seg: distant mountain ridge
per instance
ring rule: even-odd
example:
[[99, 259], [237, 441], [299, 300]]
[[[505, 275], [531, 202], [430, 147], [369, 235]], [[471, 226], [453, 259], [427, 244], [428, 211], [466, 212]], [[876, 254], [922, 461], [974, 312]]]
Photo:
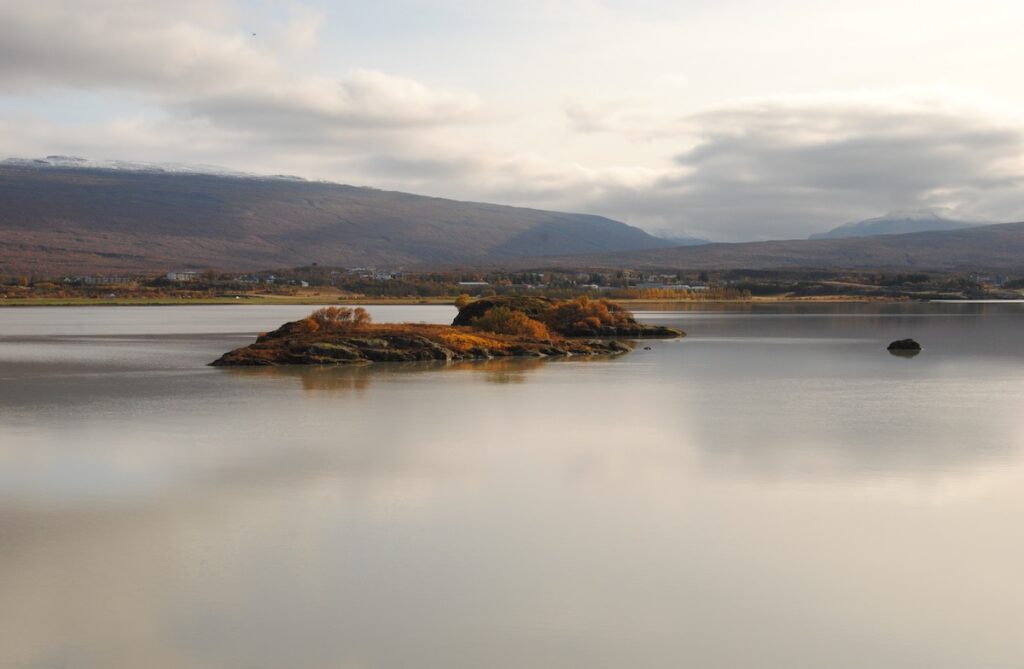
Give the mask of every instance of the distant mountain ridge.
[[695, 246], [713, 243], [709, 240], [685, 234], [666, 232], [655, 232], [655, 236], [668, 242], [675, 246]]
[[946, 209], [924, 209], [924, 210], [891, 212], [883, 216], [844, 224], [829, 231], [810, 235], [808, 239], [829, 239], [913, 233], [920, 232], [954, 230], [980, 226], [990, 222], [965, 220], [954, 216]]
[[632, 252], [581, 255], [539, 259], [531, 264], [530, 268], [577, 268], [582, 269], [621, 268], [679, 270], [843, 269], [862, 270], [997, 272], [1024, 273], [1024, 222], [988, 225], [948, 231], [936, 231], [891, 235], [829, 239], [733, 243]]
[[229, 174], [133, 164], [93, 165], [81, 159], [55, 156], [43, 161], [6, 161], [0, 164], [0, 274], [54, 275], [71, 273], [146, 272], [176, 268], [257, 269], [319, 263], [324, 265], [414, 267], [484, 264], [521, 257], [628, 251], [669, 247], [673, 244], [621, 222], [594, 215], [557, 212], [452, 200], [291, 178]]

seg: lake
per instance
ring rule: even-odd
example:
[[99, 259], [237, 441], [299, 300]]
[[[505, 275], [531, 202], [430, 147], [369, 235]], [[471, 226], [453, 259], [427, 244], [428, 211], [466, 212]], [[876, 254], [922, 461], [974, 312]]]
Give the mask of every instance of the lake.
[[[220, 354], [305, 313], [310, 307], [229, 306], [0, 309], [0, 667], [104, 668], [666, 668], [1003, 668], [1024, 666], [1024, 411], [1024, 304], [945, 304], [735, 306], [638, 313], [643, 320], [685, 329], [684, 340], [646, 342], [630, 355], [607, 359], [242, 370], [205, 367]], [[377, 321], [449, 322], [455, 309], [441, 306], [370, 307]], [[889, 355], [887, 342], [913, 336], [925, 347], [914, 359]]]

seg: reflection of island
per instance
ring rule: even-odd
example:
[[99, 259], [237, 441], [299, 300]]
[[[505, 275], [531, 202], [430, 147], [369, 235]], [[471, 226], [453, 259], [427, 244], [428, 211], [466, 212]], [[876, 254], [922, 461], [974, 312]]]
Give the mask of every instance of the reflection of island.
[[484, 380], [490, 383], [501, 384], [517, 384], [526, 382], [529, 372], [539, 367], [544, 362], [534, 359], [507, 360], [477, 361], [461, 365], [457, 368], [470, 371], [482, 372]]
[[218, 366], [327, 365], [350, 365], [355, 363], [487, 360], [495, 358], [532, 358], [613, 355], [631, 351], [634, 345], [613, 337], [641, 338], [646, 337], [673, 338], [683, 336], [682, 332], [666, 327], [642, 324], [636, 321], [630, 312], [611, 302], [583, 297], [571, 301], [534, 297], [484, 298], [460, 305], [460, 312], [450, 326], [412, 323], [390, 324], [372, 324], [368, 312], [360, 308], [325, 307], [300, 320], [284, 324], [276, 330], [259, 336], [254, 344], [226, 353], [211, 364]]
[[526, 358], [507, 358], [488, 360], [472, 360], [453, 362], [416, 362], [375, 365], [312, 366], [292, 365], [245, 367], [232, 367], [228, 372], [242, 379], [255, 378], [297, 383], [307, 392], [350, 392], [361, 393], [366, 390], [377, 380], [412, 374], [450, 372], [468, 372], [480, 374], [485, 381], [498, 384], [521, 383], [526, 382], [528, 373], [543, 365], [543, 360]]
[[890, 355], [901, 358], [908, 359], [915, 357], [921, 353], [921, 349], [894, 349], [890, 348], [888, 351]]

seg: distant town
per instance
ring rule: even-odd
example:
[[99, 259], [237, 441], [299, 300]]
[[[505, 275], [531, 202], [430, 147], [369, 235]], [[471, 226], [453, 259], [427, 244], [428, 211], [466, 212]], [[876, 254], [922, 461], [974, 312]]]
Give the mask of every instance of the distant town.
[[436, 272], [408, 271], [402, 268], [368, 267], [339, 268], [311, 265], [294, 268], [238, 273], [196, 268], [174, 268], [157, 275], [100, 274], [70, 275], [52, 278], [0, 277], [0, 304], [193, 301], [288, 300], [307, 302], [412, 300], [417, 301], [448, 301], [465, 294], [472, 297], [517, 294], [569, 297], [586, 294], [623, 300], [722, 301], [769, 299], [1019, 299], [1024, 289], [1024, 278], [974, 273], [952, 274], [804, 271], [650, 272], [630, 270], [584, 272], [576, 271], [490, 271]]

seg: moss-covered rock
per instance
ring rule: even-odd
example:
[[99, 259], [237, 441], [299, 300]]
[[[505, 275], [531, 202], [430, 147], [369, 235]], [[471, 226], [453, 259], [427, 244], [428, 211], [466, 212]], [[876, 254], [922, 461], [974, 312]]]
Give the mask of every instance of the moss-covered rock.
[[548, 313], [555, 301], [549, 298], [526, 296], [501, 296], [480, 299], [470, 302], [461, 308], [451, 324], [455, 326], [471, 326], [474, 321], [480, 318], [493, 308], [498, 307], [506, 307], [515, 311], [520, 311], [530, 318], [543, 322], [544, 315]]
[[671, 328], [639, 323], [628, 310], [610, 301], [589, 299], [584, 297], [571, 300], [558, 300], [544, 297], [526, 296], [500, 296], [479, 299], [464, 305], [451, 324], [455, 326], [472, 326], [494, 308], [504, 308], [521, 312], [528, 317], [545, 325], [550, 332], [565, 337], [584, 337], [673, 338], [684, 336], [684, 332]]

